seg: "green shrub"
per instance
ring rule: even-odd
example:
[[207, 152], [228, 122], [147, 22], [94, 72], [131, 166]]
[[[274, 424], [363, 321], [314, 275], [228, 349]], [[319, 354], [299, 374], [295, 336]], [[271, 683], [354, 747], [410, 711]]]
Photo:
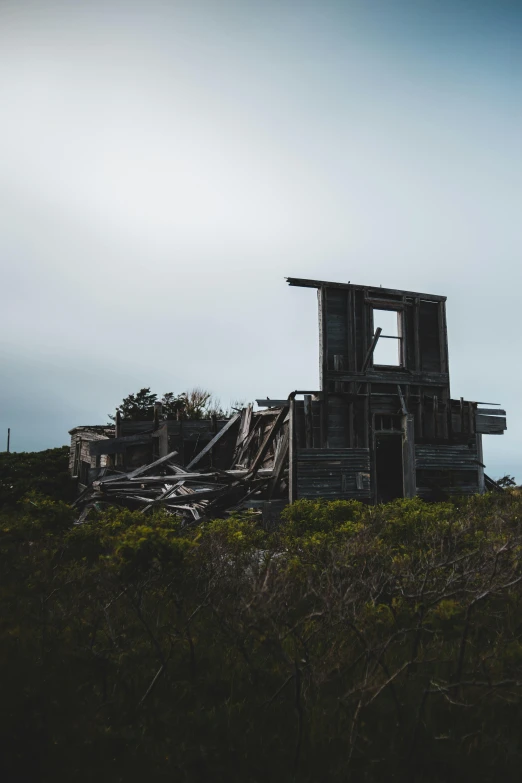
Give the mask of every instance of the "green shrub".
[[280, 529], [267, 533], [254, 515], [246, 514], [189, 526], [161, 511], [149, 516], [117, 508], [91, 512], [84, 524], [72, 525], [75, 512], [66, 503], [34, 494], [0, 511], [0, 663], [2, 694], [0, 717], [0, 772], [7, 781], [183, 781], [363, 781], [490, 781], [493, 775], [516, 782], [522, 761], [518, 719], [522, 697], [522, 497], [513, 491], [435, 505], [412, 500], [371, 507], [353, 502], [302, 501], [285, 510]]

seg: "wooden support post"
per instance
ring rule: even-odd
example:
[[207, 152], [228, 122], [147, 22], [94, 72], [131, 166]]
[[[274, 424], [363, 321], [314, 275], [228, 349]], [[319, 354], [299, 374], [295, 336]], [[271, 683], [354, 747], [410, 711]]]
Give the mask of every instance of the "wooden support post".
[[482, 434], [476, 434], [477, 452], [477, 458], [479, 463], [478, 468], [478, 480], [479, 494], [484, 494], [486, 490], [485, 489], [485, 476], [483, 460]]
[[365, 373], [369, 365], [373, 355], [376, 346], [382, 331], [382, 327], [377, 327], [371, 343], [369, 347], [364, 361], [363, 366], [361, 372]]
[[[165, 455], [160, 453], [160, 442], [158, 438], [161, 419], [162, 409], [162, 402], [155, 402], [153, 410], [153, 428], [154, 436], [152, 441], [153, 451], [153, 460]], [[168, 449], [164, 451], [167, 453]]]
[[304, 412], [305, 434], [305, 448], [313, 448], [313, 423], [312, 400], [312, 395], [304, 395]]
[[[447, 441], [449, 436], [448, 411], [448, 407], [451, 408], [448, 392], [444, 391], [443, 393], [442, 404], [443, 409], [442, 412], [442, 437]], [[451, 410], [450, 415], [451, 417]]]
[[439, 434], [438, 409], [438, 396], [433, 394], [433, 426], [434, 438], [437, 438]]
[[328, 448], [328, 393], [329, 391], [327, 381], [328, 362], [327, 325], [326, 321], [327, 315], [326, 288], [322, 287], [318, 289], [319, 335], [320, 333], [319, 348], [320, 382], [320, 389], [322, 393], [321, 418], [320, 420], [321, 438], [321, 448]]
[[367, 430], [368, 445], [370, 453], [370, 486], [371, 496], [373, 504], [377, 502], [377, 494], [376, 465], [376, 446], [374, 434], [374, 416], [372, 407], [371, 392], [371, 384], [367, 383], [367, 418], [366, 422]]
[[232, 464], [235, 465], [239, 462], [241, 465], [241, 460], [244, 454], [245, 449], [249, 443], [248, 439], [251, 434], [251, 424], [253, 408], [252, 404], [248, 404], [248, 407], [242, 409], [240, 422]]
[[424, 408], [424, 390], [422, 386], [419, 386], [419, 426], [417, 434], [417, 437], [420, 438], [424, 437], [424, 433], [426, 432], [426, 412]]
[[7, 453], [10, 453], [10, 436], [11, 430], [12, 429], [8, 428], [7, 433]]
[[403, 415], [403, 491], [405, 499], [415, 497], [416, 493], [415, 445], [415, 438], [414, 417], [412, 414]]
[[420, 298], [415, 298], [413, 313], [414, 331], [414, 353], [415, 369], [420, 372], [421, 370], [420, 339], [419, 313], [420, 311]]
[[[214, 413], [211, 416], [211, 430], [214, 436], [217, 432], [217, 417]], [[214, 449], [213, 447], [210, 451], [210, 465], [214, 467]]]
[[328, 351], [327, 344], [327, 326], [326, 321], [327, 317], [326, 296], [326, 289], [322, 287], [318, 289], [318, 303], [319, 333], [320, 337], [319, 344], [319, 357], [320, 387], [321, 391], [326, 391], [326, 379], [328, 367], [327, 360]]
[[165, 420], [159, 428], [155, 433], [158, 440], [158, 457], [164, 457], [169, 453], [168, 434], [167, 422]]
[[295, 417], [296, 409], [295, 400], [292, 396], [290, 400], [289, 423], [289, 503], [293, 503], [297, 498], [297, 459], [296, 424]]
[[447, 330], [446, 313], [445, 302], [441, 301], [438, 306], [439, 314], [438, 312], [440, 351], [440, 362], [441, 372], [448, 373], [448, 343]]
[[401, 411], [403, 415], [407, 415], [408, 411], [400, 385], [398, 384], [397, 386], [398, 394], [400, 402], [401, 407]]
[[[354, 409], [354, 402], [352, 398], [348, 405], [348, 445], [351, 449], [356, 447], [355, 438], [355, 432]], [[349, 387], [350, 394], [354, 394], [354, 384], [350, 382]]]
[[270, 480], [267, 493], [269, 501], [272, 498], [280, 483], [288, 455], [289, 451], [289, 425], [284, 430], [274, 465], [272, 478]]
[[[121, 412], [117, 409], [115, 420], [115, 439], [122, 437], [122, 433]], [[120, 452], [115, 454], [114, 461], [115, 466], [121, 466], [123, 463], [123, 456], [122, 452]]]
[[[344, 355], [340, 354], [335, 354], [333, 358], [334, 360], [334, 371], [339, 372], [343, 372], [346, 368], [346, 364]], [[344, 382], [336, 380], [334, 386], [335, 392], [340, 392], [341, 394], [344, 390]]]
[[371, 413], [370, 384], [366, 384], [366, 395], [364, 399], [364, 438], [363, 447], [371, 449], [372, 447], [370, 443], [370, 427]]
[[475, 432], [475, 428], [474, 424], [476, 403], [468, 402], [468, 411], [469, 433], [471, 437]]

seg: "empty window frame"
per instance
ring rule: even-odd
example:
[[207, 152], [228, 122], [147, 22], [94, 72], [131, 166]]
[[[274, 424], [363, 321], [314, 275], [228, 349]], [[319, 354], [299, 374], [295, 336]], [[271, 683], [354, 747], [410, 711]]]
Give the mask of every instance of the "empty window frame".
[[386, 310], [373, 308], [373, 317], [374, 333], [379, 326], [382, 330], [373, 354], [373, 365], [386, 366], [403, 366], [402, 325], [402, 312], [395, 310]]

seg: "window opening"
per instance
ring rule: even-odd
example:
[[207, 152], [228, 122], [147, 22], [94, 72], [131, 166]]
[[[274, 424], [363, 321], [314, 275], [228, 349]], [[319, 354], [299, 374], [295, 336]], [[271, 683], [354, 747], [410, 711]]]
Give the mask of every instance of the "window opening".
[[394, 433], [397, 432], [402, 434], [402, 417], [398, 415], [379, 414], [375, 414], [374, 423], [374, 430], [377, 432], [390, 432]]
[[374, 332], [379, 326], [382, 331], [373, 354], [373, 365], [398, 366], [402, 366], [402, 343], [401, 312], [394, 310], [385, 310], [373, 308], [373, 316]]

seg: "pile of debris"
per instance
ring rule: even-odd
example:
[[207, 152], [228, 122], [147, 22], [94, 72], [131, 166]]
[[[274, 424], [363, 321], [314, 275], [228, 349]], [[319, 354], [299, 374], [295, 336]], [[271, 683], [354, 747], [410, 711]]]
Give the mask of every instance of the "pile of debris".
[[[178, 451], [173, 451], [145, 465], [129, 470], [122, 467], [108, 467], [77, 497], [76, 506], [82, 510], [77, 523], [83, 522], [93, 507], [99, 509], [107, 505], [121, 505], [147, 513], [160, 506], [170, 513], [181, 516], [188, 522], [219, 516], [246, 508], [258, 508], [274, 500], [284, 505], [282, 499], [288, 496], [289, 409], [287, 405], [254, 412], [250, 404], [230, 419], [208, 444], [185, 467], [177, 461]], [[233, 457], [229, 467], [215, 466], [212, 459], [213, 450], [221, 439], [235, 429], [237, 433]]]

